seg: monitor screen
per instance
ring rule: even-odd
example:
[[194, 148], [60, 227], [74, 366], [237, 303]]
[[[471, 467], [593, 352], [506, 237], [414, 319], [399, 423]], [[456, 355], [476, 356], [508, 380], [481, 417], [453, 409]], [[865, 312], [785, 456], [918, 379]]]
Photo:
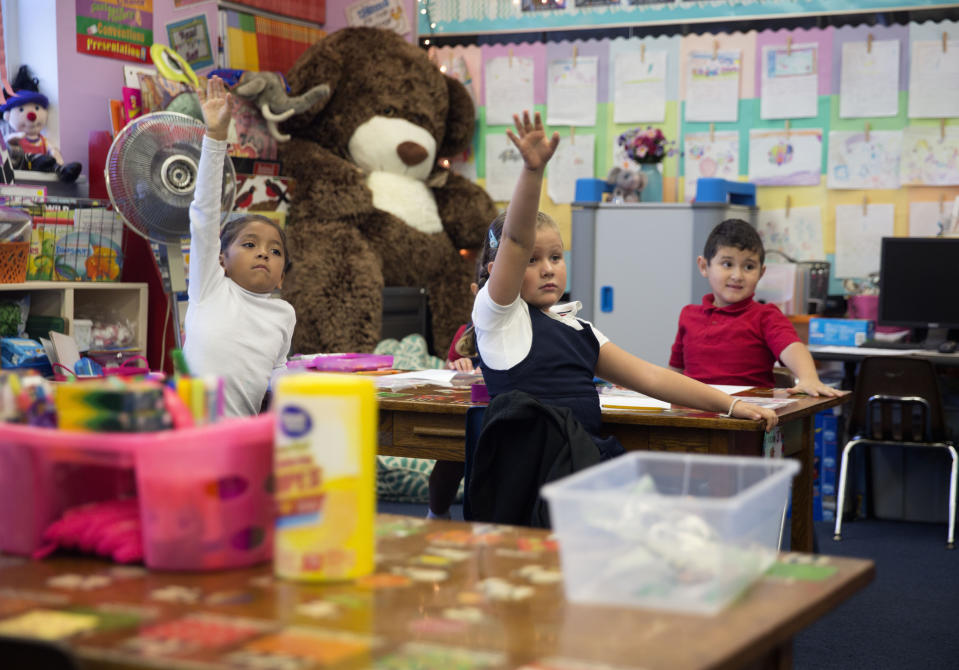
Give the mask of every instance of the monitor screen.
[[884, 237], [881, 247], [880, 283], [878, 321], [881, 325], [900, 326], [918, 328], [959, 328], [959, 238], [928, 238]]

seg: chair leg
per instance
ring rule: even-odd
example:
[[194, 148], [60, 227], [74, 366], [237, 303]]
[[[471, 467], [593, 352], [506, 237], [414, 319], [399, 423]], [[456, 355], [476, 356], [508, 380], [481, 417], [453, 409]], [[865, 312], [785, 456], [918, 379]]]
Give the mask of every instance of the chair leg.
[[949, 499], [947, 549], [954, 549], [954, 539], [956, 508], [957, 465], [957, 450], [950, 444], [947, 448], [951, 456], [950, 482], [949, 491]]
[[[786, 518], [786, 514], [789, 503], [787, 497], [787, 503], [783, 507], [781, 518], [780, 528], [779, 535], [779, 539], [777, 548], [780, 552], [782, 549], [782, 544], [784, 533], [785, 524]], [[791, 496], [791, 486], [789, 492], [787, 495]]]
[[844, 504], [848, 457], [853, 447], [860, 443], [860, 440], [854, 440], [847, 443], [842, 451], [841, 463], [838, 486], [837, 503], [835, 515], [834, 537], [834, 541], [841, 541], [841, 529]]

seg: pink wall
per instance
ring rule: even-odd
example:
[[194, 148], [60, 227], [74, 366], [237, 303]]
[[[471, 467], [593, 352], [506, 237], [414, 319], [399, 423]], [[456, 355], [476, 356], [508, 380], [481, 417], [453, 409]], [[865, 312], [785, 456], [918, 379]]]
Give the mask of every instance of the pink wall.
[[[81, 161], [87, 173], [89, 133], [94, 131], [111, 129], [108, 99], [120, 99], [124, 61], [76, 53], [76, 2], [56, 2], [57, 24], [59, 105], [60, 131], [59, 145], [64, 156], [69, 161]], [[215, 1], [175, 8], [172, 0], [153, 0], [153, 25], [154, 41], [167, 44], [166, 23], [186, 19], [201, 13], [205, 13], [214, 50], [218, 33], [217, 11]], [[323, 27], [330, 33], [346, 26], [345, 8], [356, 0], [327, 0], [327, 24]], [[403, 0], [411, 28], [408, 40], [415, 40], [416, 17], [415, 12], [416, 0]]]

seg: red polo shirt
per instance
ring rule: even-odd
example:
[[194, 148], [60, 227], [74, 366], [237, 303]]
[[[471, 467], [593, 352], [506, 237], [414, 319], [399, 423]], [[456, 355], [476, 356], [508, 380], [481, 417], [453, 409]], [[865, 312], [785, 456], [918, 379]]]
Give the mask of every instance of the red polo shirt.
[[700, 305], [686, 305], [680, 315], [678, 332], [672, 348], [669, 366], [683, 370], [687, 376], [709, 384], [748, 385], [767, 387], [774, 386], [773, 367], [783, 350], [792, 343], [800, 341], [792, 324], [776, 306], [757, 303], [750, 297], [740, 302], [719, 308], [714, 306], [714, 295], [707, 294]]

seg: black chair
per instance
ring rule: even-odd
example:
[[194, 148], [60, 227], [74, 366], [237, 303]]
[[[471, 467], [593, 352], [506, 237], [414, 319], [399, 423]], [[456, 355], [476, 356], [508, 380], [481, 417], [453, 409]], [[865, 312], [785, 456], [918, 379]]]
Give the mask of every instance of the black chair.
[[956, 506], [957, 453], [953, 444], [945, 439], [945, 426], [940, 391], [932, 362], [914, 357], [893, 357], [881, 356], [866, 358], [862, 361], [856, 383], [849, 426], [850, 439], [843, 449], [839, 477], [834, 540], [841, 540], [842, 511], [844, 503], [848, 457], [853, 448], [861, 444], [870, 446], [884, 444], [914, 447], [947, 449], [951, 457], [949, 485], [947, 548], [953, 549]]

